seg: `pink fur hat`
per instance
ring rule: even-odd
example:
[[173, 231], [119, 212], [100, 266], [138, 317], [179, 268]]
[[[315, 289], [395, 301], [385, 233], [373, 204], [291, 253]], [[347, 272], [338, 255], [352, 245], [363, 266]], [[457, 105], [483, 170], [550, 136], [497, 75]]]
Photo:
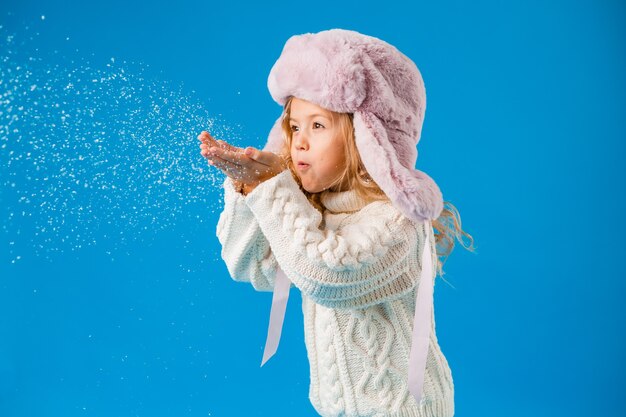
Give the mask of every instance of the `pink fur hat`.
[[[273, 66], [268, 77], [268, 88], [273, 99], [283, 106], [291, 95], [335, 112], [353, 113], [356, 146], [367, 171], [396, 207], [408, 217], [419, 221], [437, 219], [443, 208], [442, 194], [436, 183], [425, 173], [414, 168], [417, 158], [417, 145], [420, 138], [426, 104], [425, 87], [420, 73], [414, 62], [393, 46], [377, 38], [349, 30], [333, 29], [314, 33], [295, 35], [288, 39], [278, 59]], [[278, 152], [284, 140], [281, 124], [282, 115], [272, 127], [264, 150]]]

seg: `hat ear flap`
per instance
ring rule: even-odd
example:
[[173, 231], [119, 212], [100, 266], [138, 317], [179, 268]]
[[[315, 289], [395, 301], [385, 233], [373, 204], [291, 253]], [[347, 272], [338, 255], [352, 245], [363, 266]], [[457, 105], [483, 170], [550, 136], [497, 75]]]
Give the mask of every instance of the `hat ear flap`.
[[282, 115], [276, 121], [271, 129], [269, 133], [267, 142], [263, 150], [275, 153], [279, 153], [283, 145], [285, 139], [284, 134], [282, 128]]
[[440, 189], [436, 183], [429, 175], [422, 171], [417, 169], [407, 170], [408, 177], [406, 181], [409, 184], [403, 194], [403, 201], [407, 206], [406, 212], [408, 216], [419, 221], [428, 220], [436, 220], [441, 214], [443, 210], [443, 198]]
[[379, 118], [371, 112], [356, 110], [353, 120], [356, 146], [365, 167], [372, 178], [389, 198], [394, 205], [408, 217], [417, 221], [437, 219], [443, 210], [443, 199], [440, 189], [430, 176], [423, 172], [411, 167], [407, 168], [400, 163], [395, 149], [390, 142], [387, 136], [387, 132]]

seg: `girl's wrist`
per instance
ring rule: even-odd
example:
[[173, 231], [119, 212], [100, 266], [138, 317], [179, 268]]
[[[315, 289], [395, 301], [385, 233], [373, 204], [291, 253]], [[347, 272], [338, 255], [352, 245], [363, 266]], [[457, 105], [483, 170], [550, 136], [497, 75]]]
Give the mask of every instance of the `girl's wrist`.
[[241, 191], [241, 192], [244, 196], [248, 194], [254, 190], [258, 184], [257, 185], [249, 184], [243, 184]]
[[236, 191], [244, 196], [248, 194], [254, 190], [258, 184], [250, 184], [244, 183], [238, 180], [233, 180], [233, 184]]

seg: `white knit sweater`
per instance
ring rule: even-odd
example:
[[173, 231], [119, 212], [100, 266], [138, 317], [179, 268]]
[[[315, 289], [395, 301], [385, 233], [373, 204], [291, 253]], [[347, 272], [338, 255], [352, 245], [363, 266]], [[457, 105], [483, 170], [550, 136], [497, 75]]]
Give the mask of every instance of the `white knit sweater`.
[[[278, 263], [290, 280], [302, 293], [305, 339], [310, 366], [310, 399], [317, 412], [324, 417], [449, 417], [454, 415], [454, 388], [450, 368], [439, 346], [435, 331], [434, 308], [421, 407], [410, 394], [407, 385], [408, 363], [415, 305], [415, 299], [421, 265], [420, 255], [426, 239], [425, 224], [410, 220], [388, 202], [363, 202], [354, 191], [332, 193], [322, 202], [327, 209], [323, 216], [310, 204], [289, 171], [285, 171], [262, 183], [246, 196], [236, 192], [230, 179], [224, 181], [224, 208], [217, 223], [217, 236], [222, 246], [222, 257], [233, 280], [250, 283], [257, 291], [272, 291]], [[431, 244], [434, 266], [436, 259], [434, 235], [431, 230]]]

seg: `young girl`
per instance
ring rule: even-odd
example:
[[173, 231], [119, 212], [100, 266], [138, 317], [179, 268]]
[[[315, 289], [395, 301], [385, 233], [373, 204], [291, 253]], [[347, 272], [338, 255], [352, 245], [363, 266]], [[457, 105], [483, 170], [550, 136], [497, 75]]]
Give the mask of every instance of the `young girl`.
[[[462, 232], [456, 210], [444, 209], [440, 189], [428, 175], [414, 168], [426, 102], [422, 78], [415, 64], [393, 46], [381, 40], [352, 31], [335, 29], [291, 37], [271, 70], [267, 84], [273, 99], [283, 106], [283, 113], [271, 129], [265, 149], [237, 148], [204, 132], [199, 135], [202, 156], [227, 175], [224, 185], [224, 209], [217, 223], [217, 236], [222, 246], [222, 256], [233, 280], [248, 282], [258, 291], [274, 291], [268, 336], [263, 364], [276, 350], [290, 286], [296, 286], [302, 293], [306, 349], [310, 363], [310, 401], [321, 416], [451, 417], [454, 413], [454, 388], [450, 367], [437, 342], [432, 304], [433, 279], [443, 271], [435, 249], [438, 242], [448, 242], [446, 256]], [[449, 228], [444, 220], [452, 218], [454, 226]], [[435, 238], [433, 226], [440, 232]]]

